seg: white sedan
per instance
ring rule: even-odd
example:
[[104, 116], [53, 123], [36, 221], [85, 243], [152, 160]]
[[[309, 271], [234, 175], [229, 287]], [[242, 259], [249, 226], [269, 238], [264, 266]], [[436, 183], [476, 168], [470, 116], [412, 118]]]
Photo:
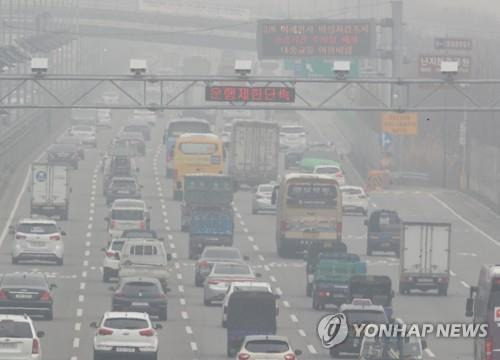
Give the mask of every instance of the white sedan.
[[368, 213], [368, 199], [369, 197], [362, 187], [354, 186], [341, 186], [342, 200], [342, 205], [344, 212], [349, 212], [354, 213], [358, 212], [366, 216]]
[[313, 173], [316, 174], [320, 174], [329, 176], [334, 178], [340, 186], [346, 185], [345, 184], [345, 176], [343, 171], [340, 165], [318, 165], [314, 167]]

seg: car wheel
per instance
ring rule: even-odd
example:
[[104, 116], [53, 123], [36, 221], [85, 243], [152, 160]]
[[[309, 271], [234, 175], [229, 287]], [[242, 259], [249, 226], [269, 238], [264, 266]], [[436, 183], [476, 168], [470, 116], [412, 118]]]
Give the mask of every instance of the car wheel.
[[12, 264], [18, 264], [19, 262], [18, 258], [14, 257], [12, 257], [11, 260]]
[[103, 276], [102, 278], [105, 283], [109, 282], [111, 277], [110, 270], [106, 268], [104, 268], [103, 271]]
[[65, 263], [64, 262], [63, 258], [59, 258], [56, 260], [56, 264], [59, 266], [61, 266]]
[[159, 315], [159, 320], [162, 321], [166, 321], [167, 319], [167, 309], [165, 306], [165, 308], [160, 310]]
[[48, 313], [44, 314], [44, 319], [47, 320], [53, 320], [53, 311], [51, 308], [50, 311]]

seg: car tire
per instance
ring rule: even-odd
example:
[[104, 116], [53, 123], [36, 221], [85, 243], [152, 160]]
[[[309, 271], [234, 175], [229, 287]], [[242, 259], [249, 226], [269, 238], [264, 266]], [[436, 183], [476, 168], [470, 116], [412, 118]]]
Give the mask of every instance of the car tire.
[[53, 311], [51, 308], [50, 311], [48, 313], [44, 314], [44, 320], [48, 320], [49, 321], [53, 320]]
[[161, 309], [158, 316], [160, 321], [167, 321], [168, 315], [166, 306], [164, 309]]
[[110, 270], [106, 268], [103, 269], [103, 274], [102, 278], [104, 283], [105, 283], [109, 282], [111, 277]]
[[306, 286], [306, 295], [307, 297], [311, 297], [312, 295], [312, 284], [308, 283]]
[[441, 296], [447, 296], [447, 290], [448, 290], [446, 286], [442, 286], [438, 288], [438, 295]]
[[367, 246], [367, 250], [366, 252], [368, 256], [372, 256], [373, 250], [372, 251], [371, 247]]
[[14, 265], [19, 263], [19, 259], [15, 257], [12, 257], [11, 259], [11, 263], [14, 264]]
[[56, 259], [56, 263], [58, 266], [62, 266], [64, 263], [64, 262], [63, 258], [58, 258]]
[[212, 301], [208, 299], [204, 299], [204, 306], [210, 306], [212, 305]]

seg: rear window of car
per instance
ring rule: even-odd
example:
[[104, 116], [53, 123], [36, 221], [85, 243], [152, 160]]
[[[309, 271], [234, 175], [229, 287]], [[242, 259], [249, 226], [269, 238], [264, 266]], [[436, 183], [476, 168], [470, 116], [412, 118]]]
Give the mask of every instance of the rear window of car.
[[152, 255], [158, 255], [158, 249], [156, 246], [150, 245], [135, 245], [130, 247], [130, 254], [133, 255], [145, 256]]
[[387, 322], [386, 314], [382, 311], [370, 310], [347, 310], [343, 312], [346, 316], [349, 323], [378, 323], [378, 324]]
[[117, 251], [121, 251], [123, 247], [124, 243], [124, 241], [113, 241], [111, 244], [111, 250]]
[[315, 169], [315, 173], [320, 174], [336, 174], [340, 172], [341, 170], [337, 167], [330, 166], [328, 167], [323, 167], [317, 168]]
[[77, 147], [75, 144], [71, 144], [66, 143], [62, 144], [55, 144], [51, 146], [50, 147], [48, 150], [50, 152], [54, 152], [63, 151], [67, 152], [68, 151], [76, 151]]
[[32, 276], [20, 274], [8, 274], [3, 277], [1, 283], [2, 287], [17, 286], [23, 285], [24, 286], [30, 286], [43, 287], [47, 285], [43, 277], [39, 276]]
[[245, 266], [234, 265], [216, 264], [216, 265], [213, 272], [216, 274], [223, 274], [246, 275], [250, 275], [251, 271], [249, 267]]
[[144, 212], [141, 210], [112, 210], [111, 214], [111, 218], [114, 220], [135, 220], [139, 221], [144, 219]]
[[258, 192], [262, 192], [267, 193], [273, 192], [274, 188], [272, 185], [262, 185], [258, 187]]
[[51, 234], [59, 232], [55, 224], [42, 224], [26, 223], [22, 223], [24, 224], [19, 224], [17, 227], [17, 232], [32, 234], [37, 234], [41, 235], [46, 234]]
[[22, 322], [10, 320], [0, 320], [0, 338], [33, 338], [33, 333], [30, 324], [27, 322]]
[[135, 188], [136, 186], [136, 185], [135, 181], [131, 180], [113, 180], [112, 186], [119, 187], [131, 188]]
[[245, 349], [250, 352], [259, 353], [281, 353], [289, 351], [289, 346], [287, 342], [283, 341], [275, 340], [256, 340], [252, 341], [246, 342]]
[[220, 259], [224, 258], [231, 259], [239, 259], [241, 258], [240, 253], [236, 250], [214, 249], [210, 249], [205, 252], [203, 257], [206, 258], [216, 258]]
[[352, 188], [348, 188], [346, 189], [341, 189], [342, 193], [349, 195], [359, 195], [363, 194], [363, 191], [360, 189]]
[[146, 320], [142, 319], [120, 318], [105, 319], [103, 326], [108, 328], [117, 329], [127, 329], [131, 330], [148, 328], [150, 326]]
[[156, 295], [160, 293], [160, 290], [157, 284], [153, 282], [137, 281], [132, 282], [128, 282], [123, 285], [122, 292], [127, 295], [138, 295], [136, 296], [145, 295]]

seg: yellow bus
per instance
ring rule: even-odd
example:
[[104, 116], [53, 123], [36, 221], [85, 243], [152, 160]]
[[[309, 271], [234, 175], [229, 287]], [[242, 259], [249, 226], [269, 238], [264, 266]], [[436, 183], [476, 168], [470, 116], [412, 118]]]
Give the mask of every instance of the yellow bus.
[[179, 136], [176, 141], [173, 154], [173, 200], [182, 200], [184, 185], [184, 178], [186, 174], [197, 173], [220, 174], [224, 173], [224, 160], [225, 156], [222, 142], [218, 136], [214, 134], [200, 133], [187, 133]]
[[275, 189], [272, 200], [277, 205], [276, 245], [279, 256], [284, 257], [296, 256], [298, 252], [305, 252], [311, 243], [342, 241], [342, 198], [339, 186], [336, 180], [329, 176], [314, 174], [295, 173], [286, 175]]

